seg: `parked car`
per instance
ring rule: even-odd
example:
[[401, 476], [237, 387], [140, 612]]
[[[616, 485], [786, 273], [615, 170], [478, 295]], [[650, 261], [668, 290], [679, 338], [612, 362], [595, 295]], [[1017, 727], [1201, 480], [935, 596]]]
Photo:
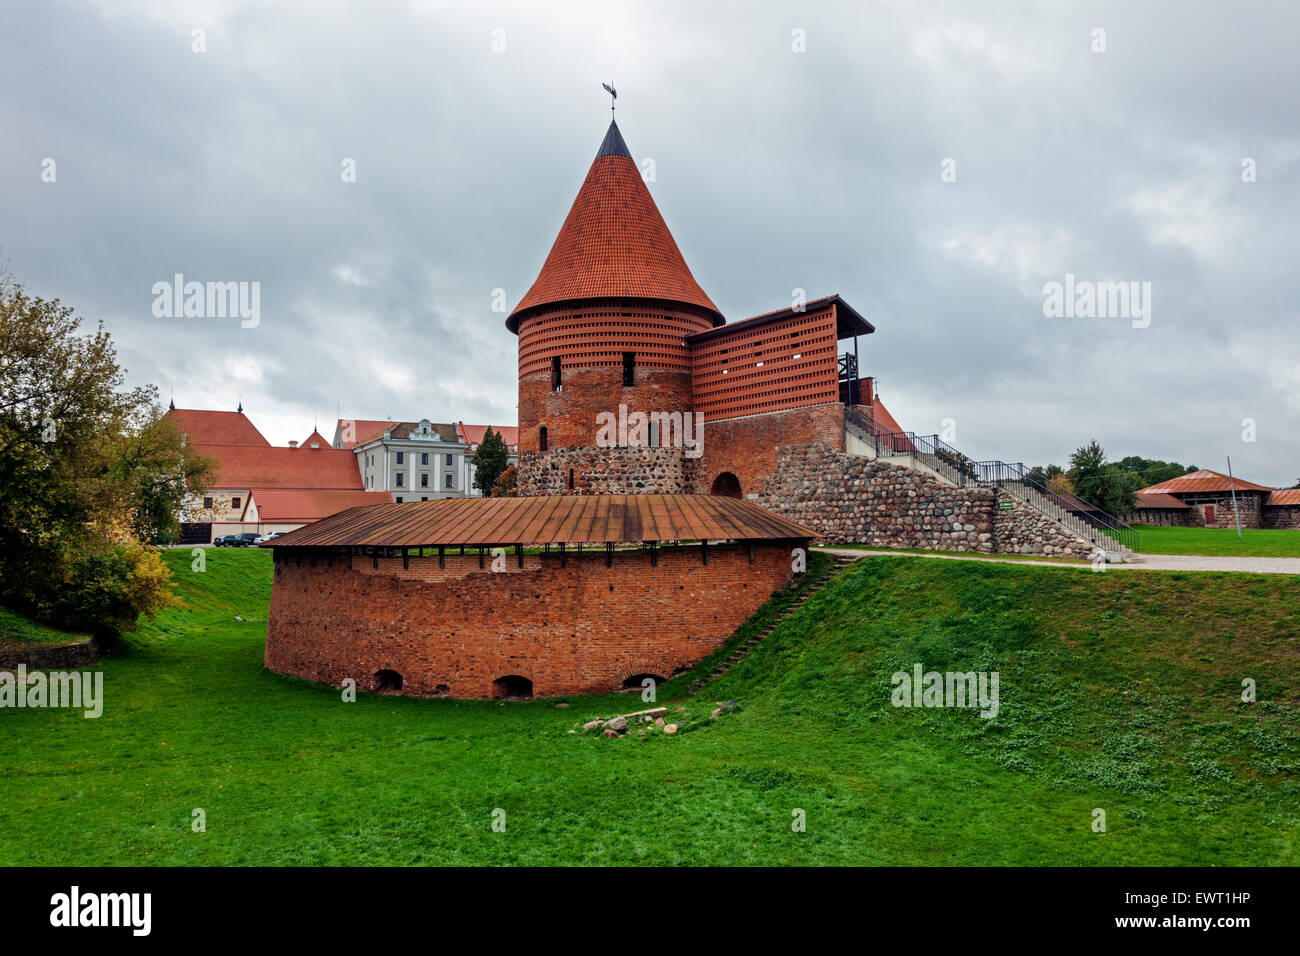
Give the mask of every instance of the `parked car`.
[[248, 532], [236, 536], [240, 542], [240, 546], [253, 546], [259, 537], [258, 533]]
[[259, 545], [264, 544], [284, 535], [287, 532], [279, 531], [278, 531], [265, 534], [257, 538], [254, 542], [255, 545]]
[[213, 544], [216, 547], [227, 547], [240, 546], [236, 540], [239, 537], [236, 535], [222, 535], [214, 539]]

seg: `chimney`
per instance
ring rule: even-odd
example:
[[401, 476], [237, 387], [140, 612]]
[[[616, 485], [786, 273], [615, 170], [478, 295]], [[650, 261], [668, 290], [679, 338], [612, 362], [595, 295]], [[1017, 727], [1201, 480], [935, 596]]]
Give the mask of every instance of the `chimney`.
[[295, 440], [291, 440], [288, 444], [290, 448], [297, 448], [299, 443]]

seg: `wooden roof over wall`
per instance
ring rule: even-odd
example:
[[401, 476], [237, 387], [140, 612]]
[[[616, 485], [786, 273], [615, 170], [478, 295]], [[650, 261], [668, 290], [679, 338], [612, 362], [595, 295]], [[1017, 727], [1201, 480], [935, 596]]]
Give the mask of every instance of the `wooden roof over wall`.
[[744, 500], [706, 495], [597, 495], [506, 498], [451, 498], [422, 502], [390, 503], [351, 508], [278, 538], [267, 546], [278, 548], [309, 547], [384, 547], [537, 545], [550, 544], [635, 544], [669, 541], [722, 540], [789, 540], [816, 537], [814, 531]]

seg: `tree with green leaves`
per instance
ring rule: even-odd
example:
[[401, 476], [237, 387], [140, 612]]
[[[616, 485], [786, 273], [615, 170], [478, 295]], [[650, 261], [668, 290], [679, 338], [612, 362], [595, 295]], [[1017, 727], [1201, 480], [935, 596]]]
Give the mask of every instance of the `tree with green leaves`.
[[63, 627], [108, 632], [121, 631], [168, 601], [167, 573], [158, 555], [144, 544], [175, 534], [177, 510], [186, 490], [201, 489], [212, 464], [183, 451], [180, 434], [162, 419], [155, 387], [124, 388], [125, 371], [117, 364], [115, 348], [101, 324], [94, 332], [84, 333], [74, 310], [55, 301], [32, 297], [9, 274], [0, 275], [0, 603]]
[[1136, 473], [1140, 482], [1139, 487], [1147, 487], [1199, 470], [1195, 465], [1184, 466], [1179, 463], [1143, 458], [1139, 456], [1128, 456], [1114, 464], [1122, 470]]
[[508, 449], [501, 435], [489, 426], [471, 459], [475, 470], [473, 484], [485, 496], [491, 496], [493, 486], [499, 477], [507, 468], [509, 461]]
[[1054, 485], [1068, 490], [1068, 478], [1065, 471], [1058, 465], [1052, 463], [1045, 466], [1034, 466], [1026, 471], [1026, 475], [1030, 480], [1041, 485]]
[[1077, 496], [1110, 514], [1120, 516], [1130, 514], [1136, 509], [1136, 490], [1142, 486], [1138, 474], [1107, 462], [1104, 450], [1096, 440], [1091, 440], [1088, 444], [1077, 449], [1070, 457], [1070, 468], [1067, 474], [1074, 492]]

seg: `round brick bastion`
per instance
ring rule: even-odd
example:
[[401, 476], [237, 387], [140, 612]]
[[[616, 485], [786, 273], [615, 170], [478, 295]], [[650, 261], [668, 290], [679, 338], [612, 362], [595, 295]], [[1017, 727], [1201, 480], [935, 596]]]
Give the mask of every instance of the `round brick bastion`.
[[722, 644], [773, 592], [789, 583], [812, 534], [807, 528], [741, 500], [689, 495], [617, 495], [551, 498], [456, 499], [352, 508], [276, 540], [265, 662], [272, 671], [337, 686], [351, 679], [358, 690], [462, 698], [521, 698], [609, 692], [640, 685], [645, 676], [661, 682], [690, 667]]

